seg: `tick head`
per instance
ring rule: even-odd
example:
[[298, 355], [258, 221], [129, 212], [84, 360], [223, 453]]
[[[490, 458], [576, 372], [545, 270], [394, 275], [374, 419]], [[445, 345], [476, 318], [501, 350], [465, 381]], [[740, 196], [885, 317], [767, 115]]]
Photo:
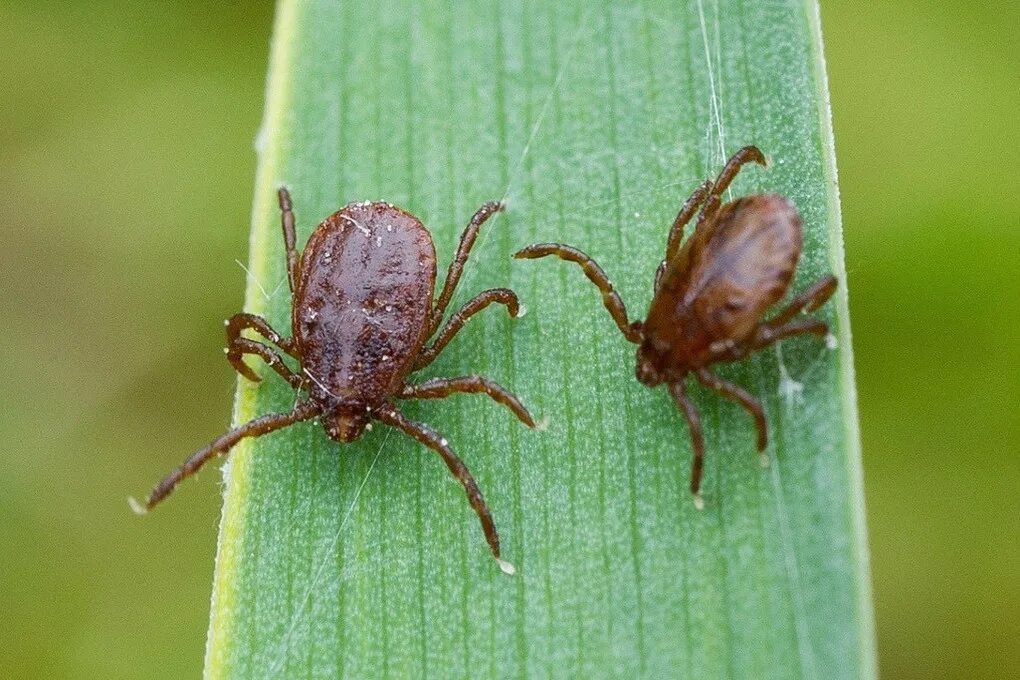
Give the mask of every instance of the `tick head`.
[[638, 381], [647, 386], [653, 387], [663, 382], [664, 378], [663, 373], [665, 353], [669, 348], [658, 348], [653, 340], [647, 338], [638, 346], [636, 357], [636, 376]]
[[341, 404], [332, 411], [325, 414], [321, 417], [322, 424], [330, 438], [336, 441], [347, 443], [358, 439], [366, 429], [369, 419], [366, 409], [361, 404]]

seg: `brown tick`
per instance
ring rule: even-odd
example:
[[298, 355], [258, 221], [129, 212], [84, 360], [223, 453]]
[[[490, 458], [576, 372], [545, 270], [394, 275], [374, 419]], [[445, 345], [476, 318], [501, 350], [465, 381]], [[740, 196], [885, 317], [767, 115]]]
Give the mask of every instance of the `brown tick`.
[[[299, 257], [295, 247], [295, 227], [290, 194], [282, 187], [278, 194], [286, 251], [288, 279], [292, 295], [291, 338], [282, 337], [261, 316], [239, 313], [227, 321], [227, 358], [235, 369], [252, 382], [261, 379], [242, 359], [247, 353], [259, 356], [296, 390], [308, 391], [289, 413], [267, 414], [229, 431], [195, 453], [156, 486], [139, 512], [154, 508], [182, 481], [244, 438], [264, 435], [301, 421], [319, 418], [328, 436], [339, 442], [354, 442], [375, 419], [397, 429], [438, 453], [455, 478], [463, 485], [470, 504], [478, 516], [493, 556], [505, 572], [513, 573], [513, 566], [500, 559], [500, 540], [485, 500], [466, 466], [449, 447], [447, 440], [425, 425], [407, 420], [393, 402], [397, 399], [438, 399], [454, 393], [483, 393], [510, 409], [522, 423], [533, 428], [536, 422], [514, 394], [482, 376], [436, 378], [408, 385], [406, 376], [431, 364], [471, 316], [493, 303], [505, 305], [513, 318], [519, 314], [519, 302], [513, 291], [503, 288], [486, 290], [469, 301], [439, 330], [446, 310], [482, 224], [503, 207], [497, 202], [486, 203], [474, 214], [463, 234], [438, 299], [433, 303], [436, 268], [435, 246], [426, 227], [414, 216], [385, 202], [352, 203], [325, 219], [312, 234]], [[254, 330], [298, 362], [300, 369], [293, 371], [274, 347], [241, 335], [244, 330]]]
[[[828, 326], [817, 319], [793, 319], [798, 313], [815, 311], [832, 295], [838, 282], [831, 274], [817, 281], [768, 321], [762, 321], [764, 314], [787, 293], [802, 247], [801, 221], [793, 205], [784, 197], [772, 194], [747, 196], [721, 205], [720, 197], [746, 162], [767, 163], [756, 146], [743, 147], [730, 159], [714, 182], [708, 179], [685, 201], [669, 232], [665, 257], [655, 274], [654, 295], [645, 321], [628, 322], [625, 306], [601, 267], [591, 257], [571, 246], [554, 243], [535, 244], [516, 253], [513, 257], [530, 259], [553, 255], [580, 265], [589, 280], [600, 289], [604, 304], [626, 339], [638, 345], [636, 379], [650, 387], [664, 383], [688, 422], [694, 453], [690, 486], [697, 507], [704, 507], [699, 491], [703, 468], [704, 442], [699, 414], [686, 393], [685, 382], [690, 373], [705, 386], [740, 404], [756, 419], [758, 452], [763, 452], [767, 442], [767, 424], [761, 404], [745, 390], [716, 376], [708, 368], [715, 363], [739, 361], [752, 353], [785, 338], [808, 333], [825, 337]], [[700, 209], [693, 235], [681, 245], [685, 226]]]

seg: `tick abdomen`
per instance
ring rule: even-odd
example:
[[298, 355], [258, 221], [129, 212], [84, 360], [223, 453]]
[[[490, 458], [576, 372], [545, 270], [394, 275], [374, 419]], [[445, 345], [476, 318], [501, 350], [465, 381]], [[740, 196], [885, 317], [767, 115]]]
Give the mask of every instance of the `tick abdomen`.
[[742, 342], [753, 333], [765, 311], [783, 297], [793, 276], [801, 246], [801, 222], [792, 204], [782, 196], [771, 194], [745, 197], [722, 206], [710, 228], [698, 229], [684, 245], [676, 266], [667, 270], [661, 289], [653, 300], [645, 326], [646, 335], [666, 335], [678, 361], [696, 367], [711, 359], [721, 341]]
[[302, 276], [295, 294], [293, 328], [305, 362], [303, 368], [317, 391], [341, 401], [361, 402], [374, 406], [400, 385], [425, 336], [434, 283], [436, 259], [433, 243], [425, 227], [415, 217], [387, 203], [351, 203], [323, 221], [307, 244], [302, 257]]

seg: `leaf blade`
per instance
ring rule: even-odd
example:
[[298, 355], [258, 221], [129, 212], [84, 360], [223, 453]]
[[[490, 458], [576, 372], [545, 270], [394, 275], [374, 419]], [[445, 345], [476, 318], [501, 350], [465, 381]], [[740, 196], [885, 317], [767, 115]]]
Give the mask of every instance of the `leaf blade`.
[[[471, 396], [405, 407], [446, 435], [472, 469], [492, 509], [519, 577], [507, 580], [492, 564], [462, 493], [426, 451], [379, 430], [341, 451], [313, 424], [296, 427], [235, 451], [230, 464], [207, 658], [207, 676], [432, 674], [453, 675], [674, 673], [681, 667], [690, 675], [874, 676], [849, 333], [843, 289], [835, 306], [839, 349], [832, 354], [804, 340], [721, 372], [765, 396], [773, 438], [773, 465], [762, 474], [754, 460], [752, 427], [740, 409], [699, 393], [708, 434], [707, 510], [695, 512], [686, 491], [690, 456], [685, 427], [666, 396], [634, 382], [628, 352], [578, 272], [550, 262], [510, 263], [508, 254], [532, 240], [560, 240], [580, 246], [603, 263], [638, 317], [650, 297], [650, 281], [672, 214], [686, 195], [740, 143], [759, 143], [776, 162], [771, 171], [741, 177], [734, 191], [777, 190], [793, 198], [807, 224], [798, 288], [830, 268], [846, 281], [815, 3], [702, 3], [506, 5], [481, 0], [403, 11], [398, 4], [281, 3], [275, 32], [263, 151], [254, 208], [251, 269], [270, 291], [284, 270], [272, 191], [280, 181], [292, 187], [302, 242], [316, 222], [349, 200], [386, 199], [408, 208], [431, 227], [442, 263], [474, 207], [503, 193], [511, 208], [483, 232], [453, 305], [486, 286], [512, 284], [532, 313], [514, 323], [491, 311], [475, 319], [428, 374], [484, 373], [504, 382], [551, 422], [548, 432], [523, 432], [502, 410]], [[270, 379], [257, 389], [241, 384], [235, 419], [287, 408], [295, 397]], [[247, 307], [287, 329], [286, 295], [266, 300], [251, 282]], [[803, 383], [799, 403], [775, 393], [794, 379]]]

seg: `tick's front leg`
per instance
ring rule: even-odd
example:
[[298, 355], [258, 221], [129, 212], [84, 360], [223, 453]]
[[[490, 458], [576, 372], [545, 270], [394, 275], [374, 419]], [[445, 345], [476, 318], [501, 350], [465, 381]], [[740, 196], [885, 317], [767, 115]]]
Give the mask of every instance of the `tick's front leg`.
[[687, 395], [684, 381], [669, 384], [669, 391], [676, 404], [685, 415], [689, 428], [693, 452], [690, 486], [691, 493], [693, 494], [695, 507], [700, 510], [704, 508], [704, 502], [700, 492], [700, 485], [703, 472], [705, 447], [702, 427], [699, 414]]
[[744, 389], [721, 379], [706, 368], [697, 369], [695, 374], [698, 380], [705, 386], [718, 392], [727, 398], [741, 405], [754, 418], [757, 430], [757, 448], [759, 452], [763, 452], [767, 445], [767, 424], [764, 412], [760, 402]]
[[150, 494], [143, 506], [132, 500], [132, 508], [141, 514], [153, 508], [170, 494], [182, 480], [194, 474], [210, 460], [219, 455], [226, 453], [243, 438], [257, 437], [288, 426], [300, 421], [308, 420], [320, 414], [320, 408], [307, 402], [299, 402], [290, 413], [272, 414], [255, 419], [224, 434], [192, 455], [180, 466], [159, 482]]
[[482, 494], [467, 467], [449, 447], [446, 440], [428, 426], [408, 420], [394, 406], [387, 404], [373, 414], [380, 421], [402, 431], [420, 443], [433, 450], [441, 457], [451, 473], [463, 486], [471, 506], [477, 514], [492, 554], [503, 571], [511, 575], [515, 573], [514, 566], [500, 557], [500, 543], [498, 534], [490, 512]]
[[588, 255], [572, 246], [556, 243], [542, 243], [529, 246], [512, 255], [516, 259], [535, 259], [552, 255], [564, 260], [578, 264], [586, 276], [601, 292], [604, 305], [626, 339], [636, 344], [640, 343], [642, 339], [639, 322], [632, 323], [628, 321], [625, 305], [602, 268]]

